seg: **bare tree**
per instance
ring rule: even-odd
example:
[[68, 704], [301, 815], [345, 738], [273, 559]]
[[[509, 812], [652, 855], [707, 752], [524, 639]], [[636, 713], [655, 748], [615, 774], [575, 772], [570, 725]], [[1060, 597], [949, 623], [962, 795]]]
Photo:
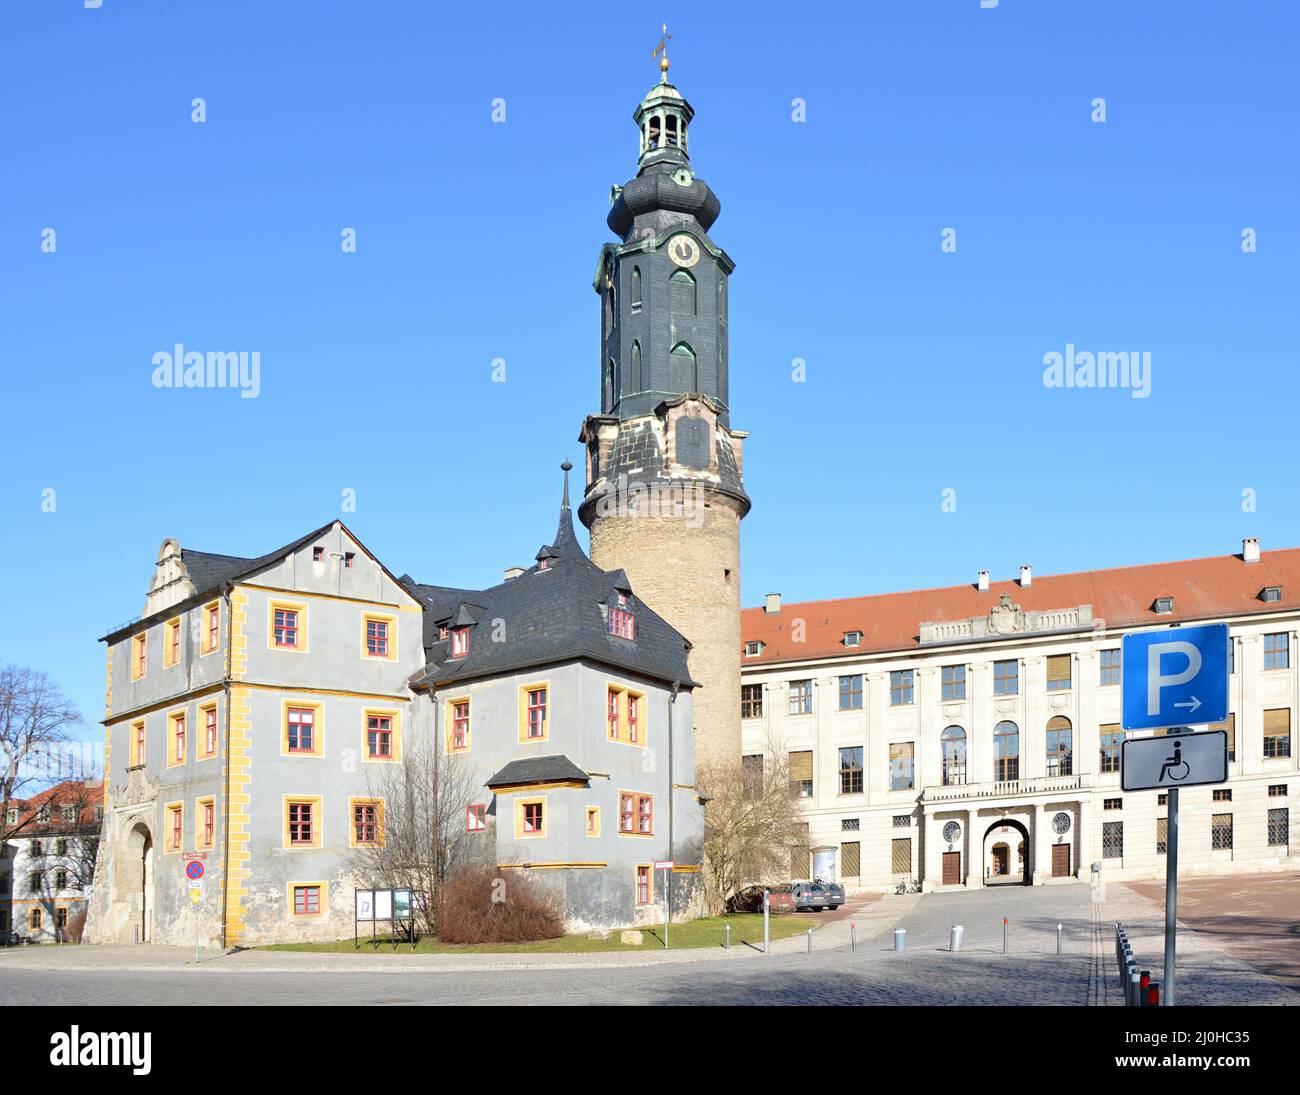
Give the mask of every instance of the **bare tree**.
[[0, 846], [30, 823], [31, 817], [20, 810], [14, 824], [9, 821], [11, 803], [30, 797], [26, 792], [34, 784], [49, 783], [57, 772], [57, 765], [37, 763], [43, 758], [47, 759], [71, 739], [71, 730], [83, 722], [81, 715], [46, 673], [11, 665], [0, 669], [0, 758]]
[[769, 749], [761, 771], [746, 767], [741, 760], [701, 765], [697, 773], [698, 786], [709, 796], [705, 809], [704, 864], [706, 901], [712, 914], [723, 912], [728, 899], [746, 884], [788, 880], [792, 855], [806, 845], [806, 828], [800, 816], [797, 791], [791, 786], [789, 766], [784, 749]]
[[427, 740], [413, 745], [401, 764], [380, 767], [379, 775], [369, 783], [369, 794], [384, 801], [380, 840], [354, 848], [354, 869], [366, 879], [389, 886], [412, 889], [416, 914], [429, 934], [435, 931], [441, 885], [455, 868], [466, 859], [466, 808], [478, 796], [471, 765], [463, 757], [438, 753], [435, 743]]

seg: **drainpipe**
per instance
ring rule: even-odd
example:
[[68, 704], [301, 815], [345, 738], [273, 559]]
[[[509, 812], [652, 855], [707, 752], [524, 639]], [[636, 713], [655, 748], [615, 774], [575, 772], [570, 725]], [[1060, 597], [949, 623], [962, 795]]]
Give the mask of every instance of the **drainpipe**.
[[673, 744], [675, 725], [674, 715], [677, 698], [680, 688], [680, 680], [673, 680], [671, 688], [669, 719], [668, 754], [668, 766], [669, 788], [668, 803], [669, 807], [668, 856], [670, 860], [674, 860], [674, 827], [675, 805], [675, 786], [673, 756]]
[[222, 834], [221, 939], [223, 949], [228, 946], [227, 929], [227, 917], [229, 882], [230, 763], [231, 693], [233, 637], [233, 614], [230, 597], [231, 586], [228, 582], [223, 588], [222, 596], [227, 623], [226, 630], [226, 664], [223, 684], [224, 706], [224, 756], [223, 761], [224, 777]]

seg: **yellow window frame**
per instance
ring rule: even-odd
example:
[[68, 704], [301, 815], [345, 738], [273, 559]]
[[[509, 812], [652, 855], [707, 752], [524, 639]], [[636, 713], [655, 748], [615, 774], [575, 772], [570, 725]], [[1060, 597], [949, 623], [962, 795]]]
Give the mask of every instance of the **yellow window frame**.
[[[549, 741], [549, 725], [551, 709], [551, 689], [549, 679], [521, 685], [519, 689], [518, 743], [523, 744], [543, 743]], [[538, 737], [528, 737], [528, 727], [529, 693], [544, 688], [546, 692], [546, 704], [542, 727], [542, 735]]]
[[[396, 661], [398, 657], [398, 617], [372, 612], [364, 612], [362, 616], [361, 631], [360, 654], [363, 659], [369, 661]], [[388, 654], [384, 655], [373, 655], [368, 652], [367, 637], [368, 625], [370, 621], [382, 622], [388, 624], [387, 639]]]
[[[267, 649], [283, 652], [308, 653], [308, 607], [306, 603], [276, 599], [272, 599], [268, 601], [267, 618]], [[296, 645], [292, 646], [277, 645], [275, 641], [275, 614], [277, 610], [293, 611], [297, 613]]]
[[[164, 809], [165, 826], [164, 831], [164, 854], [174, 854], [180, 852], [183, 846], [184, 814], [184, 805], [183, 801], [165, 803]], [[173, 838], [177, 828], [174, 823], [173, 814], [180, 813], [181, 823], [179, 829], [182, 835], [182, 840], [180, 845], [173, 844]]]
[[[586, 835], [589, 837], [600, 837], [600, 808], [597, 806], [588, 806], [586, 809]], [[594, 819], [594, 826], [592, 823]]]
[[[182, 766], [187, 762], [190, 754], [191, 737], [188, 716], [188, 709], [181, 709], [167, 713], [166, 760], [165, 767], [170, 768]], [[180, 759], [176, 759], [176, 751], [177, 725], [183, 721], [186, 727], [184, 752]]]
[[[515, 830], [516, 839], [531, 839], [543, 837], [547, 835], [549, 820], [549, 807], [546, 795], [517, 799], [514, 804]], [[540, 804], [542, 808], [542, 822], [540, 830], [526, 832], [524, 828], [524, 806]]]
[[[195, 850], [204, 850], [213, 848], [215, 844], [217, 827], [216, 800], [214, 795], [199, 797], [195, 802]], [[209, 805], [213, 807], [213, 837], [211, 841], [205, 841], [203, 819], [204, 807]]]
[[145, 756], [140, 755], [138, 730], [146, 729], [144, 745], [147, 752], [147, 731], [145, 719], [137, 719], [129, 725], [128, 754], [128, 767], [135, 767], [145, 763]]
[[[293, 919], [308, 919], [326, 916], [328, 912], [328, 891], [329, 885], [328, 881], [300, 880], [287, 882], [287, 905], [288, 915]], [[319, 907], [315, 913], [296, 913], [295, 896], [295, 889], [300, 887], [316, 887], [319, 892]]]
[[[177, 617], [165, 622], [164, 632], [163, 666], [167, 668], [179, 664], [180, 659], [181, 617]], [[172, 658], [173, 640], [175, 634], [176, 657]]]
[[[604, 732], [606, 740], [645, 749], [648, 739], [648, 727], [646, 695], [640, 691], [613, 681], [607, 681], [604, 713], [603, 718]], [[608, 698], [610, 693], [618, 693], [618, 733], [616, 737], [611, 737], [608, 732]], [[629, 710], [629, 697], [636, 697], [639, 706], [638, 737], [635, 742], [630, 739]]]
[[[365, 796], [353, 796], [348, 799], [348, 823], [349, 843], [350, 847], [382, 847], [385, 842], [385, 801], [383, 797]], [[376, 815], [377, 839], [373, 842], [362, 842], [357, 840], [355, 812], [356, 807], [370, 805], [376, 807]]]
[[[467, 694], [450, 698], [445, 701], [444, 729], [445, 733], [445, 748], [448, 753], [469, 753], [472, 747], [473, 733], [473, 708], [471, 696]], [[458, 747], [454, 746], [454, 712], [455, 706], [462, 703], [469, 705], [469, 724], [466, 735], [464, 746]]]
[[[214, 701], [199, 706], [197, 710], [199, 724], [195, 728], [195, 732], [202, 736], [195, 739], [195, 759], [212, 759], [216, 757], [219, 751], [220, 733], [220, 724], [217, 718], [218, 704]], [[208, 752], [206, 748], [207, 738], [207, 715], [210, 711], [213, 715], [217, 725], [217, 732], [214, 738], [214, 746], [212, 751]]]
[[[282, 756], [295, 758], [304, 757], [323, 757], [323, 734], [324, 730], [323, 705], [319, 702], [299, 700], [285, 697], [281, 703], [280, 732], [280, 752]], [[313, 748], [308, 751], [290, 751], [288, 736], [288, 713], [291, 708], [309, 710], [313, 711]]]
[[[213, 601], [203, 606], [201, 617], [200, 656], [211, 653], [220, 647], [220, 601]], [[211, 632], [210, 625], [213, 612], [217, 617], [217, 642], [209, 644], [209, 636]]]
[[143, 679], [147, 674], [147, 640], [148, 636], [146, 631], [133, 636], [131, 642], [131, 677], [133, 681]]
[[[289, 850], [313, 850], [323, 847], [323, 829], [325, 816], [322, 796], [286, 794], [282, 796], [282, 846]], [[312, 829], [313, 837], [311, 843], [292, 843], [290, 837], [290, 805], [310, 804], [312, 808]]]
[[[400, 710], [395, 708], [367, 708], [363, 711], [362, 724], [362, 757], [364, 763], [388, 764], [401, 762], [402, 756], [402, 723]], [[370, 717], [386, 717], [390, 719], [392, 735], [392, 748], [391, 755], [387, 757], [370, 755], [368, 738]]]

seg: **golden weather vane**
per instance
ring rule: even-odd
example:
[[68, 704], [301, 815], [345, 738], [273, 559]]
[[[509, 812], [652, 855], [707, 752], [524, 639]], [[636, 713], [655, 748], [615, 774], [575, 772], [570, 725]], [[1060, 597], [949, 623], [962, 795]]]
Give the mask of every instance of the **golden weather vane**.
[[[666, 21], [661, 26], [662, 38], [652, 52], [652, 60], [659, 59], [659, 65], [662, 75], [662, 79], [666, 80], [668, 68], [670, 64], [667, 51], [667, 43], [673, 36], [667, 32]], [[662, 58], [658, 57], [662, 51]]]

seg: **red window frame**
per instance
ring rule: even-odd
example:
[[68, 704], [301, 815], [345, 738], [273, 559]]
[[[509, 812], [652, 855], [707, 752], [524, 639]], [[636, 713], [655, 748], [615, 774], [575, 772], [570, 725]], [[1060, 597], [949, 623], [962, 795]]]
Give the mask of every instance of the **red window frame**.
[[314, 843], [313, 803], [307, 802], [290, 802], [289, 807], [289, 836], [291, 845], [309, 845]]
[[614, 689], [609, 689], [607, 710], [609, 737], [616, 740], [620, 735], [619, 698], [620, 693]]
[[277, 608], [274, 611], [274, 643], [276, 647], [297, 648], [298, 624], [298, 610]]
[[215, 805], [211, 802], [206, 802], [203, 804], [204, 816], [203, 824], [204, 834], [203, 838], [205, 847], [210, 847], [214, 841], [215, 811]]
[[147, 635], [142, 634], [135, 637], [135, 665], [137, 677], [144, 677], [147, 672]]
[[181, 628], [179, 622], [168, 624], [169, 632], [170, 665], [176, 665], [179, 661], [180, 635]]
[[636, 869], [637, 873], [637, 905], [650, 905], [650, 895], [651, 867], [646, 865], [638, 865]]
[[539, 739], [545, 737], [545, 730], [547, 706], [547, 688], [528, 689], [527, 728], [527, 738], [532, 739]]
[[386, 715], [367, 715], [367, 740], [368, 756], [377, 759], [391, 759], [393, 738], [392, 716]]
[[452, 657], [462, 657], [467, 655], [469, 643], [469, 627], [460, 627], [451, 629]]
[[143, 721], [136, 726], [136, 754], [135, 761], [136, 765], [141, 765], [145, 764], [145, 755], [146, 729]]
[[651, 795], [638, 796], [637, 803], [637, 832], [643, 835], [653, 835], [653, 799]]
[[175, 754], [173, 759], [178, 762], [185, 761], [186, 733], [186, 716], [182, 714], [173, 718], [174, 726]]
[[208, 615], [208, 645], [207, 649], [210, 651], [217, 648], [219, 637], [219, 628], [220, 614], [218, 606], [211, 606], [207, 609]]
[[471, 804], [466, 807], [466, 832], [481, 832], [486, 830], [486, 804]]
[[630, 640], [635, 640], [635, 615], [626, 609], [611, 607], [608, 612], [608, 625], [610, 634]]
[[294, 886], [294, 915], [308, 915], [320, 913], [320, 886]]
[[644, 835], [653, 835], [653, 796], [631, 792], [621, 792], [619, 799], [619, 832], [623, 834]]
[[628, 713], [628, 728], [629, 740], [634, 743], [638, 742], [639, 728], [639, 697], [629, 693], [627, 697]]
[[388, 658], [388, 621], [372, 619], [367, 619], [366, 632], [367, 656]]
[[346, 569], [353, 569], [355, 560], [355, 552], [346, 552], [344, 558], [344, 565]]
[[619, 803], [619, 833], [635, 833], [635, 818], [636, 812], [634, 795], [629, 793], [621, 793]]
[[470, 724], [470, 702], [466, 700], [453, 703], [452, 748], [457, 749], [466, 749], [468, 745], [468, 740]]
[[587, 824], [587, 835], [597, 835], [599, 823], [598, 807], [589, 807], [586, 812]]
[[527, 802], [523, 804], [523, 832], [528, 833], [544, 833], [544, 803], [539, 802]]
[[359, 803], [354, 806], [354, 839], [356, 844], [376, 844], [378, 839], [378, 805], [373, 803]]
[[215, 706], [205, 709], [205, 733], [206, 755], [210, 756], [215, 754], [216, 750], [217, 728], [217, 714]]
[[286, 708], [286, 748], [289, 753], [313, 753], [315, 749], [314, 716], [316, 711], [312, 708], [298, 707], [291, 707]]
[[182, 847], [183, 841], [183, 807], [170, 807], [171, 818], [172, 840], [172, 851], [178, 850]]

